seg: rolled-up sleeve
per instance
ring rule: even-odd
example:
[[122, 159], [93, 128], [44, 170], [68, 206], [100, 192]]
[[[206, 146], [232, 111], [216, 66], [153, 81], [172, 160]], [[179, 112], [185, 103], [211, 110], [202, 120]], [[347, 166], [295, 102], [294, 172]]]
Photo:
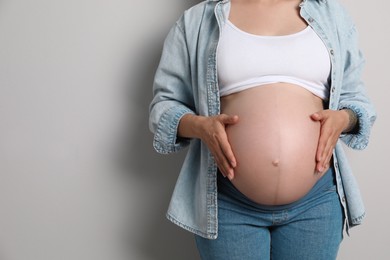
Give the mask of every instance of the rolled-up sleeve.
[[348, 47], [345, 54], [344, 75], [340, 95], [340, 100], [338, 109], [351, 109], [356, 115], [358, 119], [358, 125], [355, 129], [357, 130], [349, 133], [345, 133], [340, 136], [341, 140], [349, 147], [353, 149], [362, 150], [368, 146], [371, 129], [376, 119], [376, 112], [370, 100], [367, 95], [365, 87], [361, 77], [362, 76], [362, 72], [365, 62], [363, 55], [358, 46], [358, 38], [356, 28], [353, 26], [347, 39]]
[[156, 151], [160, 153], [166, 154], [178, 151], [188, 145], [190, 140], [185, 138], [181, 138], [177, 137], [178, 126], [181, 118], [186, 114], [195, 114], [194, 109], [193, 93], [191, 81], [191, 75], [189, 54], [187, 48], [185, 32], [180, 25], [180, 19], [170, 31], [165, 41], [160, 63], [157, 69], [153, 86], [153, 99], [149, 108], [149, 127], [154, 136], [153, 145]]

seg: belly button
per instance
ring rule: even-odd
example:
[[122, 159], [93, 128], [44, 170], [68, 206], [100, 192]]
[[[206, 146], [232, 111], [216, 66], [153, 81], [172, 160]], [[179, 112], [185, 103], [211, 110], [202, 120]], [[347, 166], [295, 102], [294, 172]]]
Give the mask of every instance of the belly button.
[[272, 165], [276, 167], [279, 165], [279, 161], [280, 160], [276, 159], [272, 161]]

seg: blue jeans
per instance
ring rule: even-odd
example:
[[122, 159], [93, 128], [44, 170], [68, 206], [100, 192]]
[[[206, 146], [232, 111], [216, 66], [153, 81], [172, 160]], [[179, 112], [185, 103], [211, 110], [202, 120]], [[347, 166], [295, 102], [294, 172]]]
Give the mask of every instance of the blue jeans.
[[[343, 212], [333, 179], [334, 172], [331, 168], [317, 183], [313, 189], [301, 199], [291, 204], [279, 206], [265, 206], [257, 204], [249, 199], [235, 188], [231, 183], [224, 180], [219, 175], [218, 182], [218, 238], [214, 240], [207, 239], [194, 235], [201, 258], [205, 260], [261, 260], [265, 259], [280, 260], [330, 260], [335, 259], [343, 236], [343, 225], [344, 221]], [[331, 176], [331, 181], [320, 181]]]

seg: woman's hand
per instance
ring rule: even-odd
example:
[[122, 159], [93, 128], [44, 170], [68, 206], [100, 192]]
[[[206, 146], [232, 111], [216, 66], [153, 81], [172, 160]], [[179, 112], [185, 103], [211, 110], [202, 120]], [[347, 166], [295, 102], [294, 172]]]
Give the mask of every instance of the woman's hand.
[[213, 155], [218, 167], [223, 175], [231, 180], [234, 178], [234, 169], [237, 164], [236, 160], [226, 134], [226, 126], [236, 124], [238, 121], [238, 116], [234, 116], [223, 114], [215, 116], [209, 117], [204, 117], [204, 120], [202, 126], [203, 131], [200, 137], [202, 141], [206, 144]]
[[193, 138], [200, 138], [207, 146], [214, 157], [218, 167], [224, 176], [229, 178], [231, 181], [234, 177], [234, 169], [237, 164], [236, 160], [226, 134], [226, 126], [238, 123], [238, 116], [234, 115], [234, 116], [223, 114], [215, 116], [209, 117], [187, 114], [182, 117], [179, 124], [178, 135], [182, 137]]
[[349, 124], [349, 115], [347, 111], [341, 110], [323, 110], [315, 113], [311, 115], [312, 120], [317, 121], [321, 123], [321, 127], [319, 140], [317, 149], [316, 158], [316, 172], [322, 173], [329, 168], [329, 163], [331, 159], [334, 148], [337, 142], [340, 135], [344, 130], [348, 128]]

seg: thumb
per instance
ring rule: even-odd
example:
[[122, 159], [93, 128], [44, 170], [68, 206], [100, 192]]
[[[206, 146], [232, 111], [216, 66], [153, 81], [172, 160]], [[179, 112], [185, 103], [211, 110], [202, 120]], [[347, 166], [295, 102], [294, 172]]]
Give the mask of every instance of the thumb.
[[224, 114], [226, 115], [222, 115], [222, 123], [227, 124], [234, 124], [238, 122], [238, 116], [236, 115], [228, 115]]
[[323, 111], [319, 111], [317, 112], [316, 112], [310, 115], [311, 119], [315, 121], [320, 121], [324, 119], [324, 115]]

